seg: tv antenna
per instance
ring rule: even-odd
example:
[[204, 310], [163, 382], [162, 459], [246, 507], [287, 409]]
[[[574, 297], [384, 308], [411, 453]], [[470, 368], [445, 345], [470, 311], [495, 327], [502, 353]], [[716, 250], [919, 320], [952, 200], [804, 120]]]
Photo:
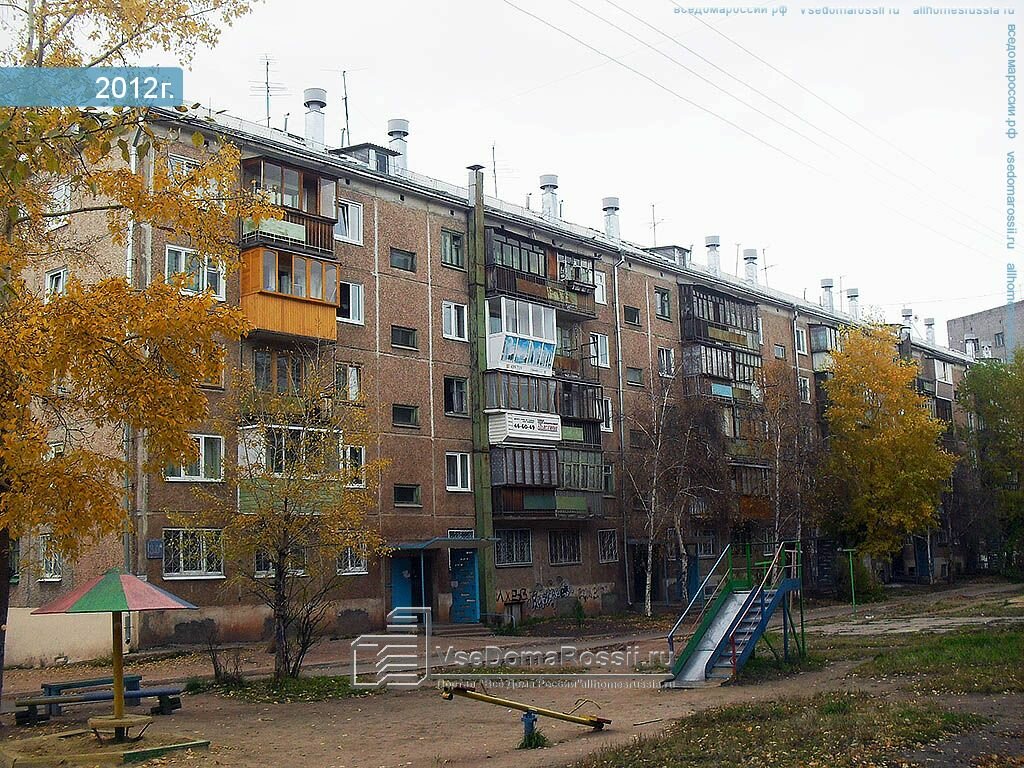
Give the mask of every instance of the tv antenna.
[[768, 264], [767, 261], [766, 252], [767, 248], [762, 248], [762, 259], [763, 265], [762, 269], [764, 276], [764, 281], [765, 287], [768, 287], [768, 270], [774, 267], [774, 264]]
[[265, 102], [265, 121], [268, 129], [271, 125], [271, 96], [284, 95], [288, 93], [287, 89], [282, 83], [271, 81], [270, 76], [271, 65], [277, 62], [267, 54], [259, 58], [263, 64], [264, 76], [262, 81], [250, 81], [250, 93], [256, 95], [263, 95]]
[[655, 209], [656, 203], [651, 203], [651, 223], [650, 227], [652, 230], [652, 247], [657, 247], [657, 240], [656, 233], [658, 224], [664, 223], [665, 219], [657, 219], [655, 215]]
[[323, 69], [320, 71], [330, 72], [336, 74], [340, 74], [342, 85], [342, 99], [344, 123], [341, 133], [341, 147], [349, 146], [352, 142], [352, 138], [350, 126], [349, 105], [349, 97], [347, 87], [347, 73], [352, 72], [366, 71], [366, 67], [345, 70], [333, 69]]

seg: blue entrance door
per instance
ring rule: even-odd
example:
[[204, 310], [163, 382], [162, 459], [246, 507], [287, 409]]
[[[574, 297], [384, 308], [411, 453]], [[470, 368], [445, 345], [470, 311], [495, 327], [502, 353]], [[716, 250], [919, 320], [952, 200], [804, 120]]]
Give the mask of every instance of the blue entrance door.
[[414, 564], [412, 558], [406, 557], [397, 557], [391, 559], [391, 596], [392, 608], [399, 608], [410, 607], [414, 605], [412, 592]]
[[477, 551], [473, 549], [450, 549], [452, 591], [452, 602], [451, 619], [452, 623], [478, 623], [480, 619], [480, 608], [478, 592], [478, 570]]

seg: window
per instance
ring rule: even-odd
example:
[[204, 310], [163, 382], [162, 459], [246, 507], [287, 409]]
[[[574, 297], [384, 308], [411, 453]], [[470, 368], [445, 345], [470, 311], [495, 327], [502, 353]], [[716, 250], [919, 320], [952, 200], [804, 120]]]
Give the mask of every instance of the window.
[[343, 322], [362, 325], [364, 321], [364, 290], [362, 284], [339, 281], [337, 319]]
[[398, 404], [392, 405], [392, 421], [395, 426], [419, 427], [419, 406]]
[[[286, 560], [288, 576], [307, 576], [307, 549], [302, 546], [294, 546], [288, 554]], [[254, 576], [258, 578], [269, 578], [274, 576], [275, 566], [271, 553], [267, 550], [258, 550], [254, 556]]]
[[9, 546], [9, 569], [8, 574], [10, 583], [15, 584], [20, 581], [21, 549], [20, 540], [15, 538], [11, 538]]
[[639, 308], [630, 306], [623, 306], [624, 322], [628, 324], [637, 326], [641, 325], [641, 313]]
[[169, 154], [167, 158], [168, 174], [170, 179], [179, 183], [185, 181], [194, 172], [200, 168], [200, 164], [197, 160], [179, 155]]
[[993, 341], [995, 347], [1005, 347], [1005, 336], [1004, 332], [996, 332], [994, 335], [994, 343]]
[[607, 305], [607, 274], [600, 271], [594, 271], [595, 293], [595, 303], [603, 305]]
[[192, 435], [198, 454], [197, 458], [187, 465], [181, 466], [168, 466], [165, 471], [165, 479], [179, 481], [219, 481], [223, 479], [222, 465], [223, 449], [223, 440], [222, 436], [204, 435]]
[[641, 430], [633, 430], [632, 428], [629, 432], [629, 446], [632, 448], [644, 448], [647, 444], [646, 434]]
[[777, 359], [785, 359], [785, 349], [784, 345], [780, 344], [774, 344], [774, 357]]
[[628, 367], [626, 369], [626, 384], [634, 386], [643, 386], [643, 372], [642, 368]]
[[305, 360], [297, 350], [282, 350], [258, 349], [253, 351], [253, 364], [254, 382], [257, 389], [282, 395], [298, 393], [303, 386]]
[[447, 301], [443, 301], [442, 305], [443, 337], [449, 339], [463, 341], [468, 341], [467, 328], [467, 306]]
[[391, 343], [393, 347], [397, 347], [413, 349], [418, 349], [418, 344], [417, 333], [416, 329], [398, 326], [391, 326]]
[[798, 354], [807, 354], [808, 350], [807, 341], [807, 333], [805, 329], [797, 328], [795, 334], [795, 349]]
[[446, 415], [468, 415], [468, 386], [466, 378], [448, 377], [444, 377], [444, 411]]
[[396, 484], [393, 490], [394, 506], [421, 506], [421, 486], [418, 484]]
[[564, 565], [577, 564], [581, 562], [581, 539], [579, 530], [551, 530], [549, 534], [549, 560], [551, 565]]
[[501, 371], [489, 371], [484, 374], [486, 393], [486, 409], [515, 410], [548, 413], [556, 412], [555, 399], [557, 387], [555, 381], [551, 379]]
[[463, 234], [441, 229], [441, 264], [460, 269], [465, 269], [465, 257], [463, 247]]
[[580, 450], [564, 448], [559, 448], [558, 453], [560, 488], [597, 492], [601, 492], [603, 488], [603, 464], [601, 451]]
[[176, 275], [185, 274], [186, 278], [182, 291], [195, 295], [209, 290], [220, 300], [225, 300], [225, 284], [223, 263], [211, 262], [210, 258], [199, 255], [195, 250], [174, 246], [167, 246], [165, 254], [165, 275], [169, 278]]
[[604, 464], [602, 472], [603, 492], [606, 495], [614, 495], [615, 491], [615, 481], [614, 468], [612, 464]]
[[199, 529], [165, 528], [163, 532], [163, 574], [165, 578], [219, 578], [224, 576], [221, 529]]
[[934, 360], [936, 380], [945, 383], [952, 383], [952, 373], [953, 365], [947, 362], [940, 360]]
[[498, 529], [493, 532], [497, 540], [495, 544], [495, 560], [496, 566], [532, 565], [532, 538], [530, 529]]
[[591, 355], [593, 364], [603, 368], [610, 368], [609, 342], [607, 334], [591, 333], [590, 337]]
[[509, 234], [503, 234], [493, 231], [488, 233], [490, 242], [489, 259], [487, 263], [509, 268], [541, 277], [547, 277], [547, 259], [543, 246], [521, 239]]
[[555, 450], [501, 446], [491, 449], [491, 478], [492, 486], [502, 486], [506, 485], [521, 486], [557, 487], [559, 481], [558, 452]]
[[618, 562], [617, 538], [615, 529], [602, 529], [598, 531], [598, 542], [599, 562], [603, 563]]
[[349, 363], [341, 363], [336, 366], [336, 376], [335, 380], [336, 394], [340, 397], [342, 401], [354, 402], [359, 400], [361, 392], [361, 367], [357, 365]]
[[334, 305], [338, 304], [337, 285], [337, 265], [332, 262], [325, 262], [307, 257], [262, 248], [261, 268], [262, 272], [261, 291], [311, 299]]
[[343, 463], [343, 468], [349, 477], [346, 486], [352, 488], [362, 488], [366, 486], [365, 467], [365, 454], [366, 450], [364, 446], [343, 445], [341, 454]]
[[337, 568], [338, 575], [363, 575], [368, 574], [368, 564], [367, 557], [351, 547], [346, 547], [338, 557]]
[[390, 253], [390, 265], [394, 268], [405, 271], [416, 272], [416, 254], [412, 252], [396, 248], [391, 248]]
[[658, 367], [659, 375], [665, 377], [672, 377], [675, 373], [675, 362], [674, 349], [670, 348], [666, 348], [658, 347]]
[[261, 191], [271, 203], [299, 210], [333, 220], [337, 217], [336, 206], [337, 185], [333, 178], [322, 177], [313, 172], [286, 167], [270, 161], [255, 159], [243, 163], [243, 187], [254, 192]]
[[[72, 198], [72, 188], [69, 180], [56, 180], [53, 184], [50, 191], [50, 198], [47, 208], [47, 214], [58, 214], [65, 213], [71, 210]], [[68, 215], [58, 216], [50, 215], [44, 219], [44, 229], [48, 232], [59, 228], [69, 223]]]
[[608, 397], [603, 397], [603, 408], [601, 430], [605, 432], [613, 432], [613, 419], [614, 419], [612, 398]]
[[800, 399], [802, 403], [810, 403], [811, 399], [810, 382], [809, 377], [799, 376], [798, 379], [798, 388]]
[[470, 470], [470, 453], [445, 453], [446, 479], [446, 490], [451, 491], [471, 491]]
[[668, 289], [660, 288], [654, 288], [655, 298], [655, 312], [658, 318], [671, 320], [671, 296]]
[[43, 582], [58, 582], [62, 580], [63, 574], [63, 559], [60, 553], [53, 548], [51, 535], [47, 534], [39, 535], [39, 555], [40, 573], [38, 581]]
[[698, 531], [697, 540], [696, 551], [697, 557], [712, 558], [715, 554], [715, 535], [713, 531], [707, 529]]
[[53, 297], [64, 295], [67, 289], [68, 270], [65, 268], [60, 269], [47, 272], [45, 276], [44, 298], [44, 303], [48, 301]]
[[269, 471], [278, 475], [297, 470], [303, 471], [313, 476], [325, 473], [338, 473], [341, 469], [342, 451], [340, 431], [334, 430], [295, 427], [275, 426], [266, 429], [263, 433], [262, 454], [259, 460], [263, 462]]
[[493, 335], [505, 333], [551, 342], [557, 342], [556, 314], [554, 309], [530, 302], [505, 297], [488, 299], [488, 334]]
[[358, 245], [363, 245], [363, 208], [361, 204], [339, 199], [337, 203], [338, 207], [337, 213], [338, 219], [334, 229], [334, 238], [345, 242]]

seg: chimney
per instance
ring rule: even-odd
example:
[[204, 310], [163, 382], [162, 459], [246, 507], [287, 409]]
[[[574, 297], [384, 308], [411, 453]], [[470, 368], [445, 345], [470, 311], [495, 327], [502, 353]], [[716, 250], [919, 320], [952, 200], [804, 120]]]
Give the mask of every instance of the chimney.
[[557, 218], [559, 214], [559, 210], [557, 190], [558, 186], [558, 177], [554, 174], [546, 174], [540, 176], [540, 187], [542, 191], [542, 215]]
[[855, 288], [851, 288], [846, 291], [850, 316], [856, 321], [859, 321], [859, 289]]
[[619, 204], [619, 198], [615, 197], [606, 197], [602, 199], [602, 209], [604, 213], [604, 219], [605, 233], [608, 238], [616, 241], [620, 239]]
[[408, 166], [408, 145], [406, 137], [409, 135], [409, 121], [405, 119], [389, 119], [387, 126], [387, 131], [389, 138], [389, 145], [390, 149], [398, 153], [393, 159], [394, 166], [395, 170], [399, 172], [407, 170]]
[[743, 249], [744, 268], [745, 272], [744, 278], [746, 282], [756, 285], [758, 281], [757, 274], [757, 249]]
[[305, 117], [305, 135], [307, 146], [313, 149], [325, 149], [325, 116], [323, 110], [326, 106], [326, 90], [321, 88], [306, 88], [303, 93], [304, 105], [307, 110]]
[[972, 360], [976, 360], [978, 358], [979, 348], [979, 340], [977, 336], [971, 335], [965, 335], [964, 342], [965, 352]]
[[721, 268], [720, 255], [718, 249], [720, 245], [720, 239], [718, 235], [705, 236], [705, 243], [707, 250], [707, 264], [708, 272], [715, 276], [719, 276], [721, 272]]
[[924, 319], [926, 341], [932, 344], [936, 344], [935, 329], [935, 319], [930, 317]]
[[831, 278], [825, 278], [820, 281], [820, 285], [822, 290], [822, 296], [821, 305], [828, 311], [834, 311], [834, 306], [833, 295], [832, 291], [834, 283]]

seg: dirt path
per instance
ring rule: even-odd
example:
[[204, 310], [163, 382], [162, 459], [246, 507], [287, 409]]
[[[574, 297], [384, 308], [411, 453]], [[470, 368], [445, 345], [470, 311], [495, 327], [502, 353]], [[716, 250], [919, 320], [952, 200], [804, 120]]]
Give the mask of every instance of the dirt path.
[[[397, 768], [401, 766], [487, 766], [495, 768], [523, 768], [566, 765], [604, 746], [621, 743], [641, 734], [654, 736], [674, 720], [703, 708], [803, 694], [849, 686], [862, 690], [878, 689], [878, 683], [843, 680], [853, 664], [843, 663], [766, 686], [734, 686], [693, 690], [583, 690], [579, 688], [538, 688], [490, 693], [556, 709], [570, 709], [583, 694], [601, 705], [588, 710], [614, 721], [605, 731], [594, 732], [576, 725], [543, 719], [538, 724], [553, 743], [550, 749], [523, 751], [514, 749], [521, 735], [520, 713], [500, 707], [461, 699], [444, 702], [436, 691], [390, 692], [365, 698], [299, 705], [257, 705], [241, 703], [210, 695], [188, 697], [182, 710], [174, 716], [174, 728], [213, 738], [217, 744], [208, 755], [176, 758], [166, 764], [174, 766], [202, 765], [265, 768], [272, 753], [274, 765], [284, 768]], [[633, 723], [657, 720], [639, 727]]]

